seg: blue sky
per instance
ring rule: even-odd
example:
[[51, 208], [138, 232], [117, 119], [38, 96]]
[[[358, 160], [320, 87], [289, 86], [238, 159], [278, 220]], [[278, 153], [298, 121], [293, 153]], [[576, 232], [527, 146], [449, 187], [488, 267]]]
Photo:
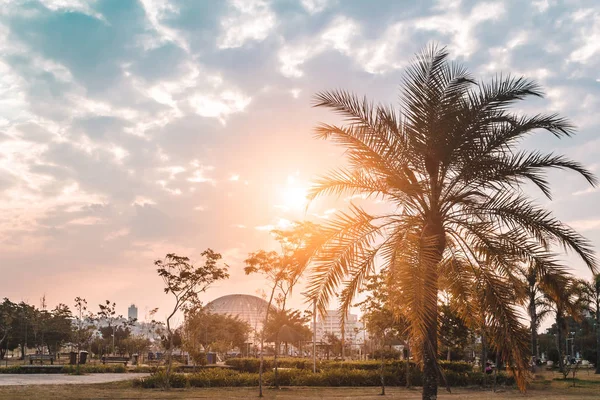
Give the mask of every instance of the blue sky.
[[[36, 303], [45, 292], [50, 304], [69, 303], [79, 294], [94, 304], [108, 298], [117, 302], [123, 314], [131, 301], [139, 305], [142, 316], [146, 307], [167, 307], [151, 261], [173, 251], [195, 258], [206, 246], [221, 252], [231, 268], [232, 279], [209, 292], [206, 299], [233, 292], [254, 294], [263, 281], [243, 276], [242, 261], [249, 251], [275, 246], [268, 233], [269, 226], [281, 226], [304, 215], [295, 202], [314, 176], [343, 161], [339, 151], [311, 138], [311, 127], [333, 116], [310, 107], [312, 95], [318, 90], [344, 88], [383, 102], [396, 102], [403, 69], [414, 53], [431, 41], [448, 46], [453, 58], [466, 64], [481, 80], [502, 72], [528, 76], [545, 86], [546, 99], [525, 102], [521, 108], [527, 112], [558, 112], [572, 120], [580, 131], [574, 139], [559, 141], [547, 135], [534, 136], [525, 146], [564, 153], [598, 172], [600, 147], [598, 108], [600, 104], [600, 5], [595, 1], [497, 1], [483, 2], [451, 0], [432, 2], [325, 0], [159, 1], [155, 0], [3, 0], [0, 12], [0, 267], [8, 278], [0, 295]], [[539, 200], [600, 246], [599, 194], [577, 176], [553, 173], [554, 201]], [[343, 201], [309, 209], [308, 217], [317, 220], [344, 206]], [[574, 257], [566, 259], [579, 275], [588, 274]]]

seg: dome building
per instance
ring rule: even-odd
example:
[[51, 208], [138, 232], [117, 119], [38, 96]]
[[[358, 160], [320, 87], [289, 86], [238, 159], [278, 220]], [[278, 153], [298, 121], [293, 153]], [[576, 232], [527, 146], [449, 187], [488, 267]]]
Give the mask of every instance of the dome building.
[[266, 312], [268, 306], [268, 302], [256, 296], [240, 294], [233, 294], [220, 297], [208, 303], [205, 307], [209, 312], [236, 317], [248, 323], [253, 331], [254, 335], [261, 331], [263, 326]]

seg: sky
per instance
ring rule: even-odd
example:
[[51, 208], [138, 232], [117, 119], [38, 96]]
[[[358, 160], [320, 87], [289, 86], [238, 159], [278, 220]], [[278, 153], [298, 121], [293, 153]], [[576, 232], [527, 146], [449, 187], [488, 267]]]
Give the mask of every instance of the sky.
[[[206, 247], [222, 253], [232, 278], [214, 285], [202, 298], [206, 301], [230, 293], [256, 294], [267, 285], [257, 276], [244, 276], [243, 261], [252, 250], [278, 248], [268, 231], [305, 217], [318, 222], [348, 205], [347, 198], [313, 205], [305, 212], [303, 196], [312, 179], [344, 161], [340, 150], [312, 137], [312, 128], [321, 121], [336, 121], [328, 111], [311, 108], [312, 95], [321, 90], [342, 88], [384, 103], [396, 103], [403, 71], [415, 53], [431, 42], [447, 46], [453, 59], [466, 64], [477, 78], [485, 79], [504, 72], [536, 79], [545, 88], [546, 98], [522, 104], [523, 112], [557, 112], [571, 119], [580, 132], [575, 138], [561, 141], [548, 135], [535, 135], [525, 146], [567, 154], [598, 173], [600, 149], [600, 5], [595, 1], [476, 1], [243, 0], [0, 0], [0, 273], [0, 296], [37, 304], [44, 294], [49, 305], [61, 302], [72, 306], [75, 296], [84, 296], [92, 307], [106, 299], [117, 302], [117, 311], [125, 315], [130, 302], [139, 306], [141, 319], [154, 306], [164, 315], [172, 304], [152, 263], [171, 251], [197, 260]], [[553, 200], [539, 200], [600, 247], [600, 193], [573, 174], [552, 174]], [[565, 260], [582, 278], [591, 276], [578, 259], [569, 256]], [[300, 288], [294, 293], [292, 306], [304, 308]]]

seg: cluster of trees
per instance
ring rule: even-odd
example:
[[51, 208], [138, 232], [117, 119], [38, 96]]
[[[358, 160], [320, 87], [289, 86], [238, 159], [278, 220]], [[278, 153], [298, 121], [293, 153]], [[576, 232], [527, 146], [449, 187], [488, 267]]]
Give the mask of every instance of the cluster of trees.
[[46, 309], [45, 299], [42, 300], [40, 309], [24, 302], [15, 303], [6, 298], [0, 304], [0, 359], [3, 359], [8, 351], [13, 351], [19, 348], [24, 358], [26, 348], [36, 348], [39, 352], [50, 353], [55, 352], [62, 344], [71, 338], [71, 313], [67, 305], [60, 304], [51, 310]]
[[[542, 353], [557, 364], [562, 371], [566, 354], [572, 357], [577, 355], [597, 366], [600, 336], [599, 324], [600, 318], [600, 275], [595, 275], [590, 281], [572, 278], [562, 281], [556, 278], [552, 281], [536, 282], [533, 286], [527, 278], [521, 280], [521, 294], [516, 293], [516, 302], [529, 313], [530, 323], [529, 331], [531, 347], [528, 356], [532, 358], [532, 367], [540, 360]], [[473, 361], [476, 356], [482, 361], [482, 370], [487, 360], [495, 360], [499, 350], [496, 345], [490, 347], [485, 339], [488, 334], [485, 324], [473, 325], [457, 311], [458, 303], [445, 293], [438, 302], [439, 314], [438, 359]], [[384, 270], [380, 274], [371, 276], [362, 291], [366, 293], [365, 300], [358, 304], [362, 309], [367, 330], [375, 342], [375, 346], [384, 347], [399, 342], [407, 349], [410, 343], [408, 324], [402, 309], [391, 302], [389, 296], [389, 281]], [[551, 319], [553, 323], [544, 335], [538, 335], [541, 322]], [[535, 296], [529, 296], [532, 286], [535, 290]], [[561, 290], [550, 290], [550, 286]]]
[[146, 334], [132, 335], [132, 326], [137, 322], [124, 319], [121, 315], [117, 315], [115, 310], [116, 304], [107, 300], [104, 305], [100, 303], [98, 313], [93, 313], [88, 310], [86, 299], [77, 297], [74, 302], [73, 310], [65, 304], [60, 304], [48, 311], [44, 297], [39, 308], [25, 302], [15, 303], [6, 298], [0, 304], [0, 359], [5, 358], [7, 353], [19, 349], [22, 360], [29, 348], [44, 354], [58, 354], [63, 346], [70, 345], [72, 350], [87, 350], [98, 355], [113, 353], [124, 355], [141, 354], [151, 346], [151, 339], [160, 333], [160, 324], [150, 324], [150, 329]]

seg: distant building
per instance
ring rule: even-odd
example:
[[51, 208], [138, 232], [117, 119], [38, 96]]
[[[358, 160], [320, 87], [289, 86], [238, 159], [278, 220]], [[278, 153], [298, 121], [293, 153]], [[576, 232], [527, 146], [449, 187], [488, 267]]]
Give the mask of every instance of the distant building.
[[133, 303], [128, 309], [128, 319], [133, 319], [137, 320], [138, 318], [138, 309]]
[[241, 320], [246, 322], [250, 325], [252, 332], [251, 336], [256, 339], [257, 335], [262, 329], [268, 304], [266, 301], [256, 296], [240, 294], [233, 294], [220, 297], [208, 303], [205, 308], [210, 312], [217, 314], [226, 315], [233, 317], [237, 317]]
[[[319, 316], [317, 320], [316, 335], [317, 342], [327, 342], [327, 336], [331, 334], [335, 335], [338, 339], [342, 339], [342, 327], [341, 316], [338, 310], [327, 310], [325, 316]], [[356, 345], [360, 342], [364, 341], [364, 336], [362, 324], [360, 323], [356, 314], [352, 314], [348, 313], [345, 319], [344, 339], [347, 344]]]

